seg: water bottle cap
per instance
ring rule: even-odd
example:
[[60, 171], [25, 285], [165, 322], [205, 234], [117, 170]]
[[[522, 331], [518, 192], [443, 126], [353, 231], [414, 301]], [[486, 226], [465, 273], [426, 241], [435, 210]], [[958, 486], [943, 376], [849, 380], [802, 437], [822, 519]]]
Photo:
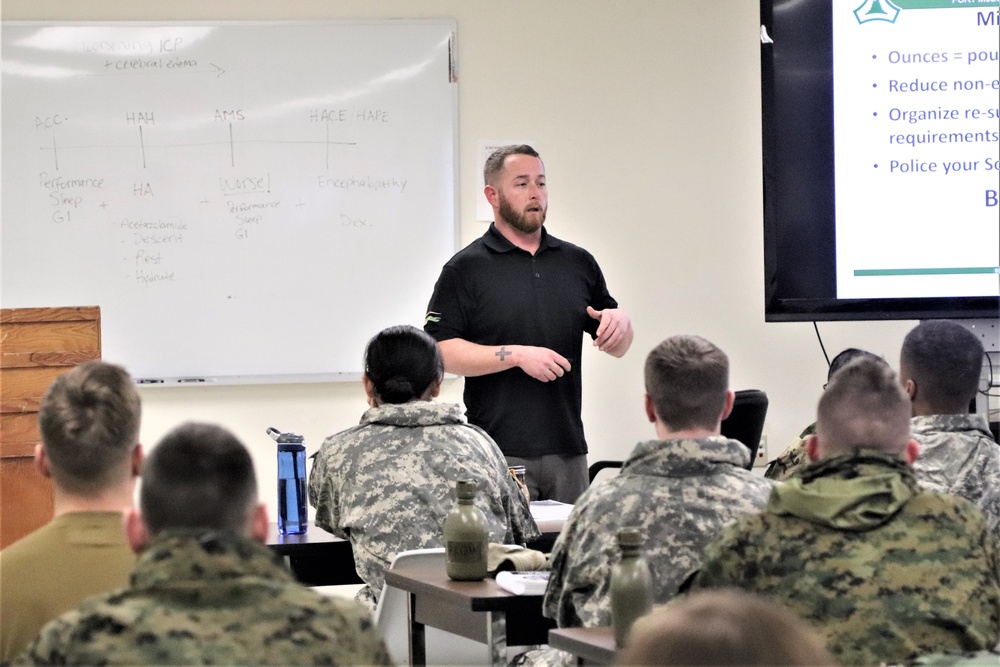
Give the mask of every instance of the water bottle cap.
[[619, 530], [617, 534], [617, 542], [620, 547], [641, 547], [643, 543], [643, 535], [641, 529], [634, 527], [627, 527]]
[[456, 483], [456, 494], [459, 499], [474, 499], [477, 491], [477, 485], [475, 481], [471, 480], [461, 480]]
[[304, 436], [290, 432], [286, 433], [283, 433], [278, 429], [274, 427], [268, 427], [265, 432], [278, 443], [304, 443]]

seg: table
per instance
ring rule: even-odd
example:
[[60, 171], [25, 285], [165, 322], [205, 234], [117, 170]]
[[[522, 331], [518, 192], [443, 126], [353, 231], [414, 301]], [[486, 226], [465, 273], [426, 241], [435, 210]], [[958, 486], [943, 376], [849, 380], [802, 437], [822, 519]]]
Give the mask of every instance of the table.
[[351, 543], [315, 526], [310, 520], [306, 534], [280, 535], [276, 522], [270, 524], [267, 545], [283, 557], [289, 568], [300, 583], [309, 586], [319, 586], [357, 584], [363, 583], [356, 571]]
[[592, 627], [590, 628], [557, 628], [549, 631], [548, 642], [550, 646], [573, 654], [577, 659], [577, 665], [610, 665], [614, 663], [616, 656], [616, 649], [613, 627]]
[[[308, 586], [352, 585], [364, 583], [356, 573], [351, 541], [337, 537], [318, 527], [310, 520], [306, 533], [297, 535], [280, 535], [276, 523], [270, 523], [267, 545], [282, 556], [298, 581]], [[536, 520], [542, 535], [528, 543], [528, 547], [546, 553], [550, 552], [565, 520], [546, 518]], [[539, 509], [533, 503], [532, 514], [539, 513]]]
[[561, 531], [563, 526], [568, 518], [573, 506], [552, 501], [531, 501], [530, 506], [531, 513], [541, 534], [539, 538], [528, 542], [526, 547], [547, 553], [551, 552], [553, 546]]
[[427, 664], [424, 637], [425, 626], [431, 626], [484, 643], [490, 665], [506, 665], [506, 645], [544, 644], [548, 639], [548, 631], [554, 627], [554, 621], [542, 616], [542, 595], [528, 596], [517, 596], [500, 589], [492, 578], [474, 582], [451, 581], [447, 576], [443, 568], [403, 566], [385, 571], [385, 583], [408, 593], [409, 639], [410, 662], [413, 666]]

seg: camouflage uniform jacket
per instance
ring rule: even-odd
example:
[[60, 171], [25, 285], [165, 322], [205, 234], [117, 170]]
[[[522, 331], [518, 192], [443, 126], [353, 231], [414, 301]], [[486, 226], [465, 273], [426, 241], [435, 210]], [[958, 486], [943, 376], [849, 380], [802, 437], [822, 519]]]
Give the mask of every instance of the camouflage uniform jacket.
[[442, 538], [443, 521], [454, 505], [454, 487], [457, 480], [472, 479], [479, 485], [476, 504], [485, 514], [492, 542], [522, 544], [540, 534], [530, 512], [530, 507], [517, 486], [497, 445], [484, 431], [467, 423], [459, 405], [420, 401], [403, 404], [387, 404], [364, 412], [360, 425], [329, 437], [316, 455], [309, 482], [309, 500], [315, 510], [315, 525], [352, 542], [357, 572], [367, 585], [359, 591], [357, 599], [373, 610], [384, 582], [384, 570], [399, 551], [444, 546]]
[[766, 478], [783, 481], [789, 478], [796, 472], [810, 463], [806, 448], [809, 437], [815, 433], [816, 424], [814, 423], [809, 426], [799, 435], [797, 440], [775, 459], [769, 462], [764, 474]]
[[663, 603], [672, 598], [687, 574], [699, 566], [704, 548], [730, 520], [763, 510], [773, 484], [741, 467], [749, 463], [749, 450], [737, 441], [721, 437], [645, 442], [638, 444], [617, 476], [589, 488], [576, 504], [553, 549], [550, 577], [542, 612], [563, 627], [586, 626], [607, 626], [611, 624], [609, 591], [611, 567], [619, 558], [614, 534], [622, 527], [637, 526], [645, 532], [644, 555], [650, 566], [656, 603]]
[[976, 650], [991, 648], [1000, 632], [1000, 556], [981, 512], [965, 499], [921, 490], [910, 467], [899, 457], [862, 449], [856, 454], [832, 457], [806, 466], [796, 478], [776, 485], [764, 513], [737, 521], [707, 548], [701, 571], [695, 577], [690, 588], [736, 587], [775, 598], [808, 622], [825, 638], [832, 653], [843, 665], [894, 663], [949, 649]]
[[177, 531], [170, 530], [155, 538], [136, 564], [129, 587], [87, 599], [79, 609], [67, 613], [48, 624], [14, 664], [192, 665], [197, 664], [237, 665], [364, 664], [391, 665], [391, 659], [368, 614], [354, 602], [321, 595], [298, 584], [269, 548], [233, 533]]
[[1000, 536], [1000, 446], [993, 440], [985, 415], [938, 415], [912, 418], [913, 437], [920, 443], [920, 453], [913, 465], [918, 479], [922, 486], [931, 490], [958, 495], [977, 505], [985, 515], [995, 535]]

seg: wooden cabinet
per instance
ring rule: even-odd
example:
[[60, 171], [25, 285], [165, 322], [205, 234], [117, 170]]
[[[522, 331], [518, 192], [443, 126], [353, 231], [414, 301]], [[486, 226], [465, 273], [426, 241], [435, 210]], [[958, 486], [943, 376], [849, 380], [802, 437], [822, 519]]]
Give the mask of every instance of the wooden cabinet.
[[53, 511], [51, 482], [37, 473], [33, 464], [33, 451], [40, 438], [37, 423], [37, 414], [40, 402], [51, 382], [57, 377], [83, 361], [101, 358], [100, 308], [85, 307], [0, 309], [0, 549], [50, 521]]

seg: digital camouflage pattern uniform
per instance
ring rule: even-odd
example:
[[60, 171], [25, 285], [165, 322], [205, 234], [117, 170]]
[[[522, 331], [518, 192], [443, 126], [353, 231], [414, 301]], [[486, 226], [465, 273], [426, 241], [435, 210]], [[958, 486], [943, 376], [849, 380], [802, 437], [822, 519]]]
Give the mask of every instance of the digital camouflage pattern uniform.
[[994, 535], [1000, 538], [1000, 446], [993, 438], [985, 415], [964, 414], [960, 415], [938, 415], [912, 418], [912, 432], [920, 447], [920, 453], [913, 465], [921, 486], [934, 491], [950, 493], [964, 498], [977, 505], [986, 517]]
[[783, 481], [789, 478], [796, 472], [810, 463], [806, 449], [806, 444], [810, 436], [815, 433], [816, 424], [814, 422], [800, 434], [797, 440], [775, 459], [769, 462], [764, 474], [766, 478]]
[[643, 552], [650, 566], [656, 604], [670, 600], [687, 574], [699, 566], [703, 549], [719, 533], [723, 526], [736, 518], [763, 510], [773, 483], [752, 474], [742, 466], [749, 464], [749, 450], [739, 442], [719, 436], [695, 439], [640, 442], [624, 464], [619, 475], [589, 488], [577, 502], [552, 551], [551, 571], [542, 612], [563, 627], [611, 625], [609, 590], [611, 567], [619, 560], [615, 535], [621, 527], [638, 526], [645, 535]]
[[65, 614], [48, 624], [14, 664], [204, 665], [293, 665], [316, 664], [339, 665], [392, 665], [384, 644], [366, 612], [354, 602], [321, 595], [297, 583], [272, 550], [250, 539], [230, 533], [169, 530], [154, 539], [138, 560], [128, 588], [87, 599], [79, 609]]
[[473, 479], [478, 485], [476, 504], [486, 516], [491, 542], [522, 544], [540, 534], [531, 514], [529, 504], [520, 491], [497, 445], [484, 431], [467, 423], [459, 405], [420, 400], [402, 404], [388, 404], [366, 410], [359, 425], [329, 437], [315, 456], [309, 483], [309, 500], [315, 510], [315, 525], [352, 542], [357, 572], [365, 584], [356, 598], [373, 611], [383, 586], [384, 571], [397, 552], [443, 546], [442, 522], [454, 505], [454, 488], [457, 480]]
[[689, 588], [735, 587], [776, 598], [824, 636], [832, 653], [843, 665], [894, 663], [949, 649], [975, 651], [992, 647], [1000, 634], [1000, 556], [981, 512], [965, 499], [921, 490], [911, 468], [900, 457], [863, 449], [855, 454], [831, 457], [806, 466], [797, 477], [775, 486], [765, 513], [735, 522], [707, 549], [703, 566]]

